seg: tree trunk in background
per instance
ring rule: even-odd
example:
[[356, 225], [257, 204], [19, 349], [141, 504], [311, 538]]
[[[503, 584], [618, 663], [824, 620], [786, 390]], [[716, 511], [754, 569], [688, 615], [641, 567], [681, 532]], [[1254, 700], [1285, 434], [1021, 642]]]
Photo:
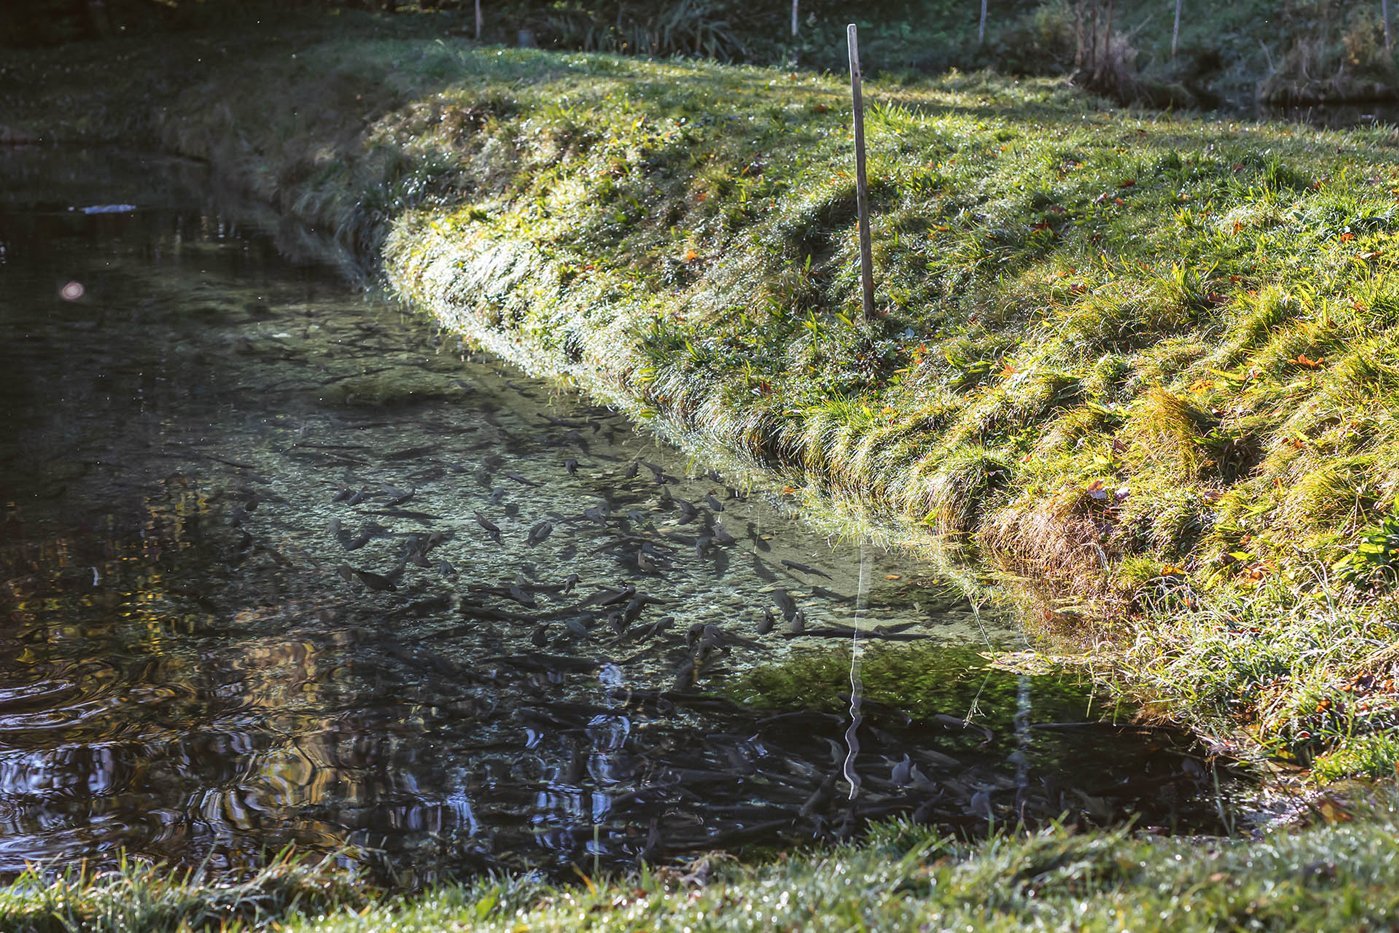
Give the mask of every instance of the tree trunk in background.
[[1085, 65], [1087, 72], [1091, 75], [1096, 74], [1097, 66], [1098, 24], [1099, 10], [1097, 0], [1091, 0], [1091, 15], [1088, 22], [1088, 37], [1089, 41], [1087, 59]]
[[[1171, 45], [1171, 58], [1175, 59], [1177, 52], [1183, 0], [1175, 0], [1174, 17]], [[1382, 0], [1382, 2], [1387, 2], [1387, 0]]]
[[1084, 5], [1083, 0], [1079, 0], [1073, 5], [1075, 46], [1074, 74], [1082, 73], [1084, 62], [1084, 51], [1085, 47], [1084, 38], [1085, 27], [1084, 18]]
[[988, 5], [988, 0], [981, 0], [980, 9], [980, 15], [978, 33], [978, 45], [984, 45], [986, 27], [987, 23]]
[[475, 38], [478, 42], [481, 38], [483, 29], [483, 17], [482, 13], [481, 0], [475, 0], [474, 8], [475, 18]]
[[1115, 0], [1107, 0], [1103, 41], [1103, 52], [1100, 61], [1100, 71], [1099, 76], [1100, 82], [1106, 74], [1108, 69], [1113, 67], [1111, 46], [1113, 18], [1114, 14]]
[[1392, 44], [1391, 23], [1389, 11], [1389, 4], [1388, 0], [1381, 0], [1381, 8], [1383, 28], [1385, 45], [1386, 49], [1392, 48]]
[[799, 31], [799, 0], [792, 0], [791, 9], [791, 34], [793, 38], [797, 38]]

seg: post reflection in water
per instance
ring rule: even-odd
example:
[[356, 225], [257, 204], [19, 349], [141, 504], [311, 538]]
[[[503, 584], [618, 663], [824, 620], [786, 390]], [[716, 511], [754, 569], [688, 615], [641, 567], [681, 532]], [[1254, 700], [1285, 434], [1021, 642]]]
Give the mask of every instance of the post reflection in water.
[[[385, 301], [350, 290], [324, 265], [293, 265], [277, 252], [316, 245], [285, 226], [268, 229], [205, 197], [200, 170], [108, 153], [25, 153], [0, 153], [2, 323], [16, 338], [0, 345], [0, 396], [13, 429], [0, 442], [0, 873], [36, 859], [108, 858], [119, 850], [240, 872], [286, 844], [344, 857], [406, 884], [500, 868], [562, 873], [850, 836], [870, 820], [902, 815], [968, 834], [1017, 820], [1136, 821], [1163, 831], [1220, 828], [1201, 754], [1176, 733], [1089, 720], [1086, 684], [989, 671], [977, 652], [1015, 633], [989, 630], [949, 585], [864, 542], [833, 542], [790, 517], [778, 496], [752, 494], [635, 433], [620, 417], [503, 371]], [[67, 209], [101, 204], [137, 205], [121, 213]], [[774, 706], [752, 702], [759, 683]]]

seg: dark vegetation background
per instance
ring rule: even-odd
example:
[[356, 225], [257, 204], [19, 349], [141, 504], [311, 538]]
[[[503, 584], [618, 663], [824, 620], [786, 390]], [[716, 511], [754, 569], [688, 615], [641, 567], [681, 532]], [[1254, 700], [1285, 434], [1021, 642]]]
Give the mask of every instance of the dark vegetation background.
[[799, 0], [798, 31], [793, 36], [791, 0], [462, 0], [10, 0], [0, 6], [0, 46], [35, 47], [114, 36], [285, 22], [319, 16], [356, 16], [371, 11], [405, 17], [437, 16], [445, 36], [477, 38], [477, 9], [481, 42], [662, 57], [682, 56], [840, 71], [845, 65], [844, 23], [859, 22], [867, 71], [897, 77], [983, 68], [1014, 75], [1069, 75], [1078, 85], [1125, 101], [1161, 107], [1205, 107], [1391, 100], [1399, 96], [1399, 73], [1379, 0], [1131, 0]]

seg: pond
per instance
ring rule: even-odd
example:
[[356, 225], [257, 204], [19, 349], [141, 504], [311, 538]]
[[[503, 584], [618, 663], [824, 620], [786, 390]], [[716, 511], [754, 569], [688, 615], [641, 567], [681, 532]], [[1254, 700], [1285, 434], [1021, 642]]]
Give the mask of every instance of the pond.
[[1230, 817], [1229, 786], [1184, 735], [1134, 725], [1077, 678], [1020, 676], [989, 669], [980, 653], [1019, 637], [906, 556], [826, 535], [794, 515], [779, 493], [746, 490], [633, 429], [623, 418], [475, 354], [424, 318], [349, 282], [315, 238], [218, 194], [200, 166], [123, 152], [16, 149], [0, 153], [0, 400], [8, 428], [0, 442], [0, 874], [35, 860], [109, 859], [120, 851], [238, 873], [285, 846], [337, 856], [402, 885], [507, 868], [559, 876], [676, 860], [719, 848], [742, 854], [855, 835], [867, 821], [903, 815], [961, 833], [1057, 818], [1170, 832], [1218, 832]]

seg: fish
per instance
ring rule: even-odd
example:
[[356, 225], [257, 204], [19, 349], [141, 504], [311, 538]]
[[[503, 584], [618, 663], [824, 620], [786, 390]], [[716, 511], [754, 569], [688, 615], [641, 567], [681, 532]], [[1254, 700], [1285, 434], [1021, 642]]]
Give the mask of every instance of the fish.
[[730, 532], [724, 527], [722, 523], [715, 521], [711, 528], [711, 532], [716, 542], [721, 545], [728, 546], [735, 544], [736, 540]]
[[527, 544], [532, 547], [541, 543], [545, 540], [553, 533], [554, 527], [553, 523], [547, 520], [541, 520], [530, 529], [527, 539]]
[[905, 753], [900, 761], [893, 765], [890, 778], [891, 782], [900, 787], [908, 786], [912, 780], [913, 763], [911, 757]]
[[776, 620], [771, 608], [765, 606], [763, 609], [763, 617], [758, 626], [757, 630], [759, 634], [768, 634], [773, 630]]
[[542, 648], [546, 646], [548, 641], [548, 627], [544, 624], [539, 624], [534, 629], [531, 636], [531, 642], [534, 646]]
[[474, 517], [477, 522], [495, 542], [502, 543], [502, 536], [500, 527], [487, 518], [478, 511], [474, 511]]
[[435, 445], [426, 445], [422, 446], [409, 448], [383, 454], [380, 459], [390, 462], [417, 459], [428, 454], [432, 453], [437, 449]]
[[340, 574], [345, 579], [357, 579], [370, 590], [380, 592], [397, 591], [397, 582], [402, 576], [406, 565], [401, 564], [387, 574], [381, 574], [371, 571], [355, 568], [348, 565], [341, 565]]
[[677, 524], [685, 525], [695, 521], [699, 514], [697, 507], [689, 501], [679, 497], [672, 497], [672, 500], [678, 508], [680, 512], [680, 517]]
[[819, 576], [826, 579], [832, 579], [828, 574], [818, 569], [806, 564], [800, 562], [787, 559], [781, 560], [782, 565], [791, 569], [805, 574]]
[[518, 472], [512, 471], [507, 471], [502, 474], [507, 478], [527, 487], [539, 487], [544, 484], [529, 479]]
[[447, 540], [448, 534], [441, 532], [433, 532], [425, 535], [413, 534], [405, 538], [403, 555], [404, 559], [421, 567], [426, 567], [430, 566], [427, 556], [431, 550]]
[[391, 507], [383, 509], [373, 510], [370, 514], [402, 518], [427, 523], [439, 520], [441, 516], [431, 513]]
[[775, 603], [782, 613], [785, 620], [791, 622], [798, 611], [797, 605], [785, 589], [777, 588], [771, 594]]
[[704, 502], [711, 511], [716, 513], [724, 511], [724, 507], [712, 493], [707, 493], [704, 498]]
[[989, 743], [994, 737], [994, 733], [989, 728], [971, 722], [966, 719], [946, 714], [933, 714], [930, 720], [949, 729], [957, 729], [975, 731], [982, 735], [984, 744]]
[[676, 691], [685, 691], [690, 689], [695, 685], [697, 675], [695, 659], [687, 656], [675, 670], [672, 689]]
[[416, 495], [416, 490], [405, 490], [386, 483], [381, 485], [381, 490], [388, 498], [387, 505], [392, 506], [396, 506], [401, 505], [412, 499]]
[[532, 594], [529, 593], [517, 583], [510, 585], [507, 591], [508, 597], [518, 603], [529, 608], [537, 608], [538, 603]]
[[571, 475], [576, 475], [578, 467], [578, 462], [576, 458], [566, 458], [564, 461], [564, 467], [567, 473]]
[[482, 659], [485, 663], [496, 662], [506, 664], [521, 670], [549, 672], [592, 672], [602, 666], [602, 661], [574, 657], [570, 656], [552, 655], [535, 652], [530, 654], [493, 656]]
[[645, 639], [653, 637], [672, 626], [675, 622], [674, 616], [664, 616], [648, 627], [633, 635], [632, 639]]

